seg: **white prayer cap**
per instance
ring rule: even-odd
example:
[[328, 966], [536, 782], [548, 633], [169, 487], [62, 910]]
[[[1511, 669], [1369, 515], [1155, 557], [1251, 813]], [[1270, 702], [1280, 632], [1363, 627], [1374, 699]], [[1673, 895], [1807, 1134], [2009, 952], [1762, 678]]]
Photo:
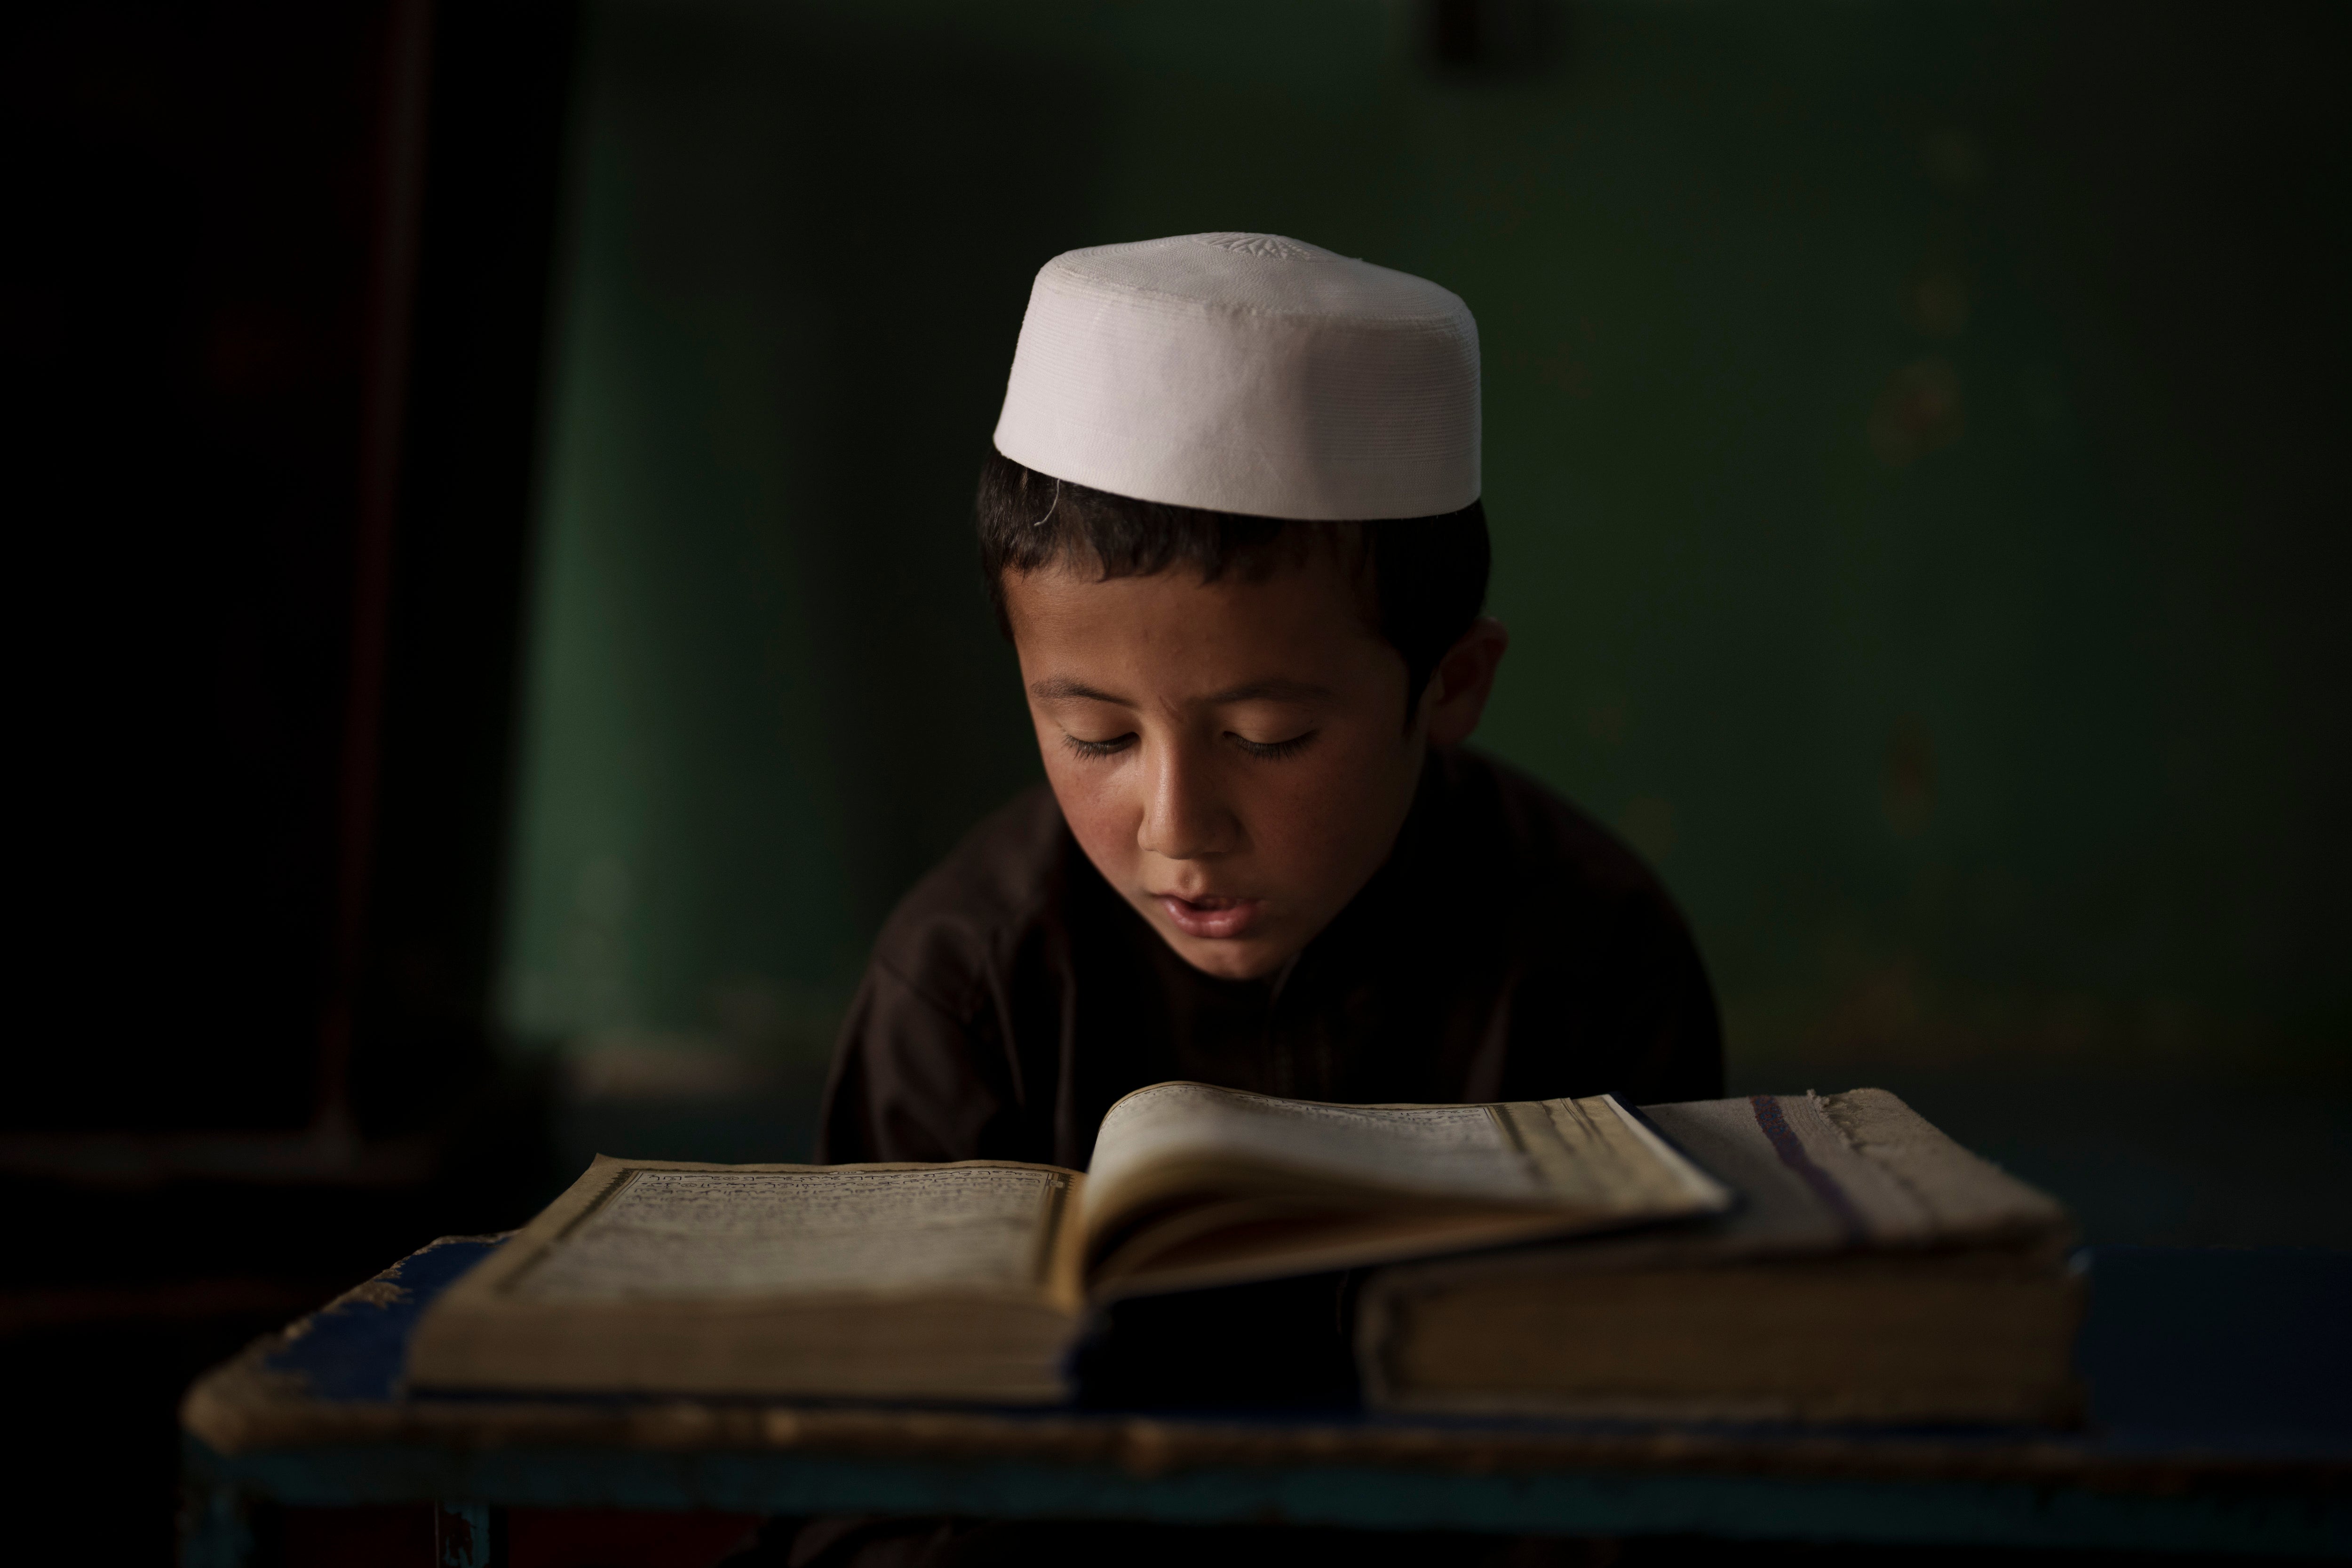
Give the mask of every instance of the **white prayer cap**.
[[1040, 473], [1139, 500], [1284, 519], [1361, 520], [1425, 516], [1458, 510], [1480, 496], [1480, 361], [1474, 317], [1457, 295], [1421, 279], [1268, 234], [1211, 233], [1075, 250], [1055, 258], [1039, 271], [1024, 316], [994, 443], [1001, 454]]

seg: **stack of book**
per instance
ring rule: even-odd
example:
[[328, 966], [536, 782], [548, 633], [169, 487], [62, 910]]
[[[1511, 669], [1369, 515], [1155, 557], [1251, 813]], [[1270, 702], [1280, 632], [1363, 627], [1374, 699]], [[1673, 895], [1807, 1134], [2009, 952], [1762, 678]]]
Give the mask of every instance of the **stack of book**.
[[1881, 1089], [1631, 1108], [1612, 1097], [1473, 1106], [1338, 1106], [1171, 1082], [1130, 1094], [1105, 1117], [1088, 1173], [1019, 1163], [720, 1166], [600, 1158], [568, 1193], [433, 1303], [409, 1351], [413, 1387], [1019, 1403], [1066, 1401], [1088, 1323], [1148, 1297], [1181, 1325], [1184, 1300], [1259, 1282], [1346, 1272], [1354, 1354], [1365, 1401], [1387, 1409], [1675, 1419], [1911, 1423], [2064, 1421], [2077, 1405], [2069, 1354], [2082, 1300], [2061, 1205], [1967, 1152]]

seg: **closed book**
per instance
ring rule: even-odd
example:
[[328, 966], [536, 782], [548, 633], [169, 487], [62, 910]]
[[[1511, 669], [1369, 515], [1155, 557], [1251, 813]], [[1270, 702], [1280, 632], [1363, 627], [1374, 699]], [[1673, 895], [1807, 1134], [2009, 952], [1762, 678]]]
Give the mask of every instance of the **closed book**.
[[2081, 1277], [2066, 1265], [2074, 1230], [2061, 1205], [1954, 1142], [1889, 1092], [1867, 1089], [1824, 1096], [1769, 1096], [1647, 1107], [1645, 1115], [1661, 1134], [1740, 1195], [1738, 1206], [1696, 1225], [1381, 1268], [1360, 1293], [1356, 1344], [1368, 1403], [1394, 1410], [1695, 1420], [1924, 1424], [2067, 1422], [2080, 1407], [2070, 1354], [2084, 1300]]

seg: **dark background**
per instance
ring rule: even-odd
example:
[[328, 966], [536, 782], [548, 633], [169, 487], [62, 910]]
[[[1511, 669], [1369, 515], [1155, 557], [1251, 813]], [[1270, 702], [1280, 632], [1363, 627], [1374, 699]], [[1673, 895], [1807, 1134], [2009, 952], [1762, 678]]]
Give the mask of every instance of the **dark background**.
[[530, 550], [549, 269], [578, 14], [565, 4], [389, 4], [83, 6], [21, 9], [5, 26], [11, 235], [5, 247], [11, 496], [21, 900], [0, 1144], [10, 1239], [0, 1262], [0, 1395], [11, 1415], [0, 1459], [16, 1550], [62, 1561], [154, 1563], [172, 1552], [178, 1393], [196, 1372], [433, 1236], [510, 1224], [548, 1184], [543, 1088], [500, 1063], [484, 1003], [496, 952], [520, 611]]
[[1691, 916], [1724, 999], [1735, 1089], [1894, 1087], [1945, 1127], [2074, 1203], [2094, 1241], [2352, 1246], [2346, 589], [2347, 20], [2335, 5], [1385, 3], [597, 5], [83, 5], [2, 24], [13, 216], [5, 274], [23, 887], [0, 1170], [16, 1227], [0, 1287], [11, 1490], [90, 1520], [92, 1561], [167, 1550], [174, 1398], [194, 1371], [434, 1235], [517, 1224], [590, 1152], [796, 1158], [830, 1031], [877, 922], [914, 876], [1035, 768], [1010, 671], [971, 570], [966, 510], [1031, 274], [1062, 247], [1208, 228], [1271, 229], [1436, 279], [1465, 296], [1483, 327], [1496, 608], [1517, 639], [1484, 742], [1603, 816], [1656, 864]]

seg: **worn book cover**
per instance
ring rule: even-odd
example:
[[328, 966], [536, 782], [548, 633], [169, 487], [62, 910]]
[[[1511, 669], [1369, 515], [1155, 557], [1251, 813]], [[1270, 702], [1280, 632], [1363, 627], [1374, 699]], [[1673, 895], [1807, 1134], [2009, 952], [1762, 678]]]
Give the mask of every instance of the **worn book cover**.
[[2065, 1421], [2080, 1405], [2070, 1355], [2082, 1309], [2082, 1280], [2066, 1264], [2074, 1229], [2061, 1205], [1954, 1142], [1886, 1090], [1860, 1089], [1843, 1094], [1755, 1097], [1647, 1108], [1658, 1130], [1741, 1194], [1739, 1205], [1692, 1226], [1393, 1267], [1377, 1272], [1360, 1295], [1357, 1344], [1367, 1400], [1392, 1409], [1696, 1419], [1870, 1421]]

